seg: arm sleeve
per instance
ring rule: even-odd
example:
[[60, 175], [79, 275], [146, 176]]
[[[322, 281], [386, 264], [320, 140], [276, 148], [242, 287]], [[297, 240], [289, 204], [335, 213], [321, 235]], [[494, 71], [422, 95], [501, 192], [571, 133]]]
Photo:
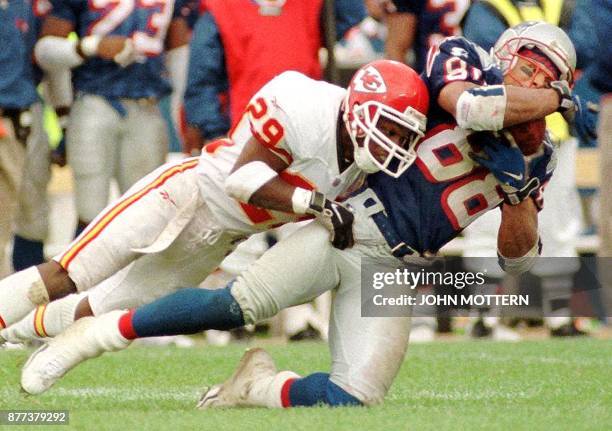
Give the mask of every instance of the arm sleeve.
[[211, 14], [206, 12], [196, 23], [190, 45], [190, 51], [189, 64], [184, 102], [187, 124], [197, 127], [205, 138], [209, 139], [226, 134], [230, 126], [228, 114], [223, 111], [219, 96], [228, 89], [228, 82], [226, 73], [224, 52], [217, 26]]
[[485, 4], [476, 2], [471, 6], [466, 15], [463, 25], [463, 36], [472, 42], [480, 46], [488, 52], [492, 48], [499, 37], [507, 28], [506, 24], [499, 19]]
[[285, 72], [275, 78], [259, 90], [252, 98], [247, 106], [246, 111], [252, 136], [261, 144], [288, 164], [292, 163], [294, 156], [305, 157], [301, 149], [295, 145], [302, 140], [297, 138], [297, 134], [287, 112], [291, 108], [284, 106], [283, 98], [277, 96], [291, 87], [285, 83], [292, 83], [291, 76], [297, 72]]
[[336, 19], [336, 39], [339, 40], [343, 38], [346, 32], [351, 28], [359, 24], [367, 16], [365, 7], [362, 1], [346, 0], [336, 0], [334, 3]]
[[485, 53], [463, 37], [452, 37], [446, 39], [438, 46], [433, 46], [428, 53], [427, 65], [424, 78], [430, 93], [430, 100], [437, 100], [442, 89], [451, 82], [460, 81], [471, 82], [477, 85], [487, 84], [492, 85], [501, 84], [503, 80], [501, 72], [496, 68], [487, 67], [483, 62], [490, 60]]

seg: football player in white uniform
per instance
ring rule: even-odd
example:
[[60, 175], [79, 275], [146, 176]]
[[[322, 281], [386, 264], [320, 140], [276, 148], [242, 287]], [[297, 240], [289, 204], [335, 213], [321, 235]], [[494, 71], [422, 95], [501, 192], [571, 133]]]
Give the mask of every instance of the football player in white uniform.
[[[44, 320], [45, 309], [38, 309], [34, 320], [43, 335], [49, 335], [50, 325], [62, 326], [62, 320], [71, 321], [77, 308], [86, 314], [100, 314], [114, 309], [142, 305], [181, 287], [199, 284], [236, 245], [253, 233], [312, 216], [317, 217], [331, 233], [331, 241], [336, 248], [352, 246], [352, 213], [336, 200], [361, 185], [366, 173], [381, 171], [397, 177], [406, 169], [414, 157], [413, 147], [425, 129], [428, 96], [424, 83], [412, 69], [398, 62], [380, 61], [367, 65], [357, 73], [348, 91], [325, 82], [312, 80], [296, 72], [286, 72], [271, 80], [252, 98], [243, 118], [227, 138], [208, 144], [200, 157], [164, 165], [139, 181], [120, 198], [106, 208], [66, 250], [51, 261], [14, 274], [0, 281], [0, 327], [7, 327], [21, 319], [35, 307], [76, 292], [83, 292], [97, 286], [88, 297], [55, 310], [55, 319]], [[366, 117], [365, 128], [356, 129], [354, 125], [355, 110], [369, 109], [377, 115]], [[363, 106], [348, 106], [347, 99], [360, 93]]]
[[[575, 66], [575, 53], [571, 42], [557, 27], [539, 23], [537, 28], [521, 27], [518, 36], [504, 35], [513, 43], [497, 53], [501, 59], [513, 57], [497, 69], [486, 53], [463, 38], [448, 39], [431, 52], [426, 80], [437, 114], [428, 120], [437, 122], [416, 149], [416, 163], [396, 180], [379, 173], [368, 177], [368, 187], [346, 200], [354, 210], [354, 247], [342, 250], [329, 246], [328, 233], [319, 223], [310, 223], [271, 249], [226, 289], [232, 295], [228, 302], [210, 302], [199, 289], [184, 289], [136, 310], [112, 312], [102, 316], [81, 319], [43, 349], [33, 354], [22, 373], [22, 387], [29, 393], [41, 393], [78, 363], [102, 353], [127, 347], [133, 338], [166, 334], [193, 333], [206, 328], [222, 329], [267, 318], [282, 308], [308, 300], [326, 290], [336, 289], [330, 323], [331, 374], [317, 373], [301, 378], [291, 371], [278, 371], [269, 355], [260, 349], [249, 350], [230, 379], [207, 390], [198, 404], [202, 407], [249, 405], [273, 407], [290, 406], [375, 404], [382, 401], [403, 361], [409, 335], [410, 317], [361, 317], [361, 264], [363, 258], [399, 258], [405, 261], [418, 261], [436, 251], [476, 218], [500, 206], [503, 215], [498, 244], [501, 263], [508, 272], [526, 271], [538, 255], [537, 207], [541, 202], [541, 184], [550, 177], [553, 164], [552, 149], [547, 142], [529, 164], [516, 146], [508, 146], [493, 138], [478, 156], [466, 138], [475, 130], [497, 130], [571, 107], [572, 101], [569, 85]], [[464, 129], [458, 127], [455, 112], [463, 116]]]

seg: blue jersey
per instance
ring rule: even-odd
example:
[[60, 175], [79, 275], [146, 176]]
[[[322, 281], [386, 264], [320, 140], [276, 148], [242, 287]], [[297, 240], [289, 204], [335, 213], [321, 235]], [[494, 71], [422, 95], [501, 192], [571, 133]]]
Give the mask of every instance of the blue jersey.
[[0, 38], [2, 45], [0, 52], [0, 109], [23, 109], [31, 105], [37, 99], [34, 83], [33, 70], [31, 55], [36, 36], [33, 27], [33, 10], [29, 2], [24, 0], [9, 0], [8, 4], [0, 6]]
[[83, 64], [73, 70], [73, 83], [76, 91], [95, 94], [110, 98], [133, 98], [159, 97], [171, 92], [171, 87], [163, 76], [164, 72], [163, 55], [166, 34], [172, 18], [189, 15], [189, 9], [184, 7], [185, 0], [163, 0], [143, 0], [139, 1], [125, 0], [52, 0], [53, 8], [51, 15], [70, 22], [75, 26], [75, 31], [80, 38], [91, 35], [105, 36], [110, 35], [129, 37], [133, 39], [137, 52], [142, 56], [140, 60], [124, 68], [114, 62], [94, 57], [89, 59]]
[[[385, 225], [381, 230], [389, 242], [389, 230], [398, 239], [421, 253], [436, 252], [478, 217], [499, 205], [503, 199], [500, 186], [494, 175], [471, 159], [470, 152], [479, 150], [468, 142], [477, 136], [485, 142], [493, 136], [487, 132], [474, 133], [459, 128], [454, 120], [436, 103], [439, 91], [451, 81], [467, 81], [479, 84], [499, 84], [502, 80], [500, 71], [493, 65], [485, 52], [463, 38], [449, 38], [430, 51], [424, 79], [429, 90], [431, 102], [427, 133], [418, 145], [416, 162], [400, 178], [395, 179], [381, 172], [368, 176], [368, 185], [377, 195], [386, 210]], [[551, 175], [547, 159], [543, 167], [531, 174], [538, 176], [543, 185]], [[548, 158], [552, 156], [552, 145], [545, 146]], [[542, 197], [540, 188], [537, 198]]]
[[426, 55], [429, 49], [440, 42], [446, 37], [460, 35], [460, 23], [463, 17], [470, 5], [470, 0], [448, 0], [444, 1], [428, 0], [393, 0], [399, 13], [410, 13], [416, 15], [417, 19], [417, 27], [414, 42], [415, 64], [415, 69], [420, 72], [424, 69]]

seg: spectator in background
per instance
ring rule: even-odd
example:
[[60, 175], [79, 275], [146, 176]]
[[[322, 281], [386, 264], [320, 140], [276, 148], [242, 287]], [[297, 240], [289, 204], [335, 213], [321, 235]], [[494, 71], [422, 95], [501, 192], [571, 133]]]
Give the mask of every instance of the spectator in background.
[[0, 52], [0, 274], [7, 273], [5, 257], [5, 250], [11, 237], [12, 226], [17, 206], [26, 146], [31, 124], [30, 108], [37, 100], [30, 54], [35, 38], [32, 27], [32, 10], [28, 2], [21, 0], [10, 1], [0, 0], [0, 38], [2, 45]]
[[[612, 170], [612, 83], [610, 79], [612, 68], [612, 44], [609, 39], [609, 32], [612, 25], [612, 0], [592, 0], [593, 8], [592, 19], [597, 38], [598, 55], [594, 59], [592, 72], [589, 76], [590, 83], [601, 96], [599, 100], [599, 118], [598, 133], [601, 159], [601, 179], [600, 194], [601, 198], [600, 211], [600, 233], [601, 243], [599, 253], [600, 257], [612, 257], [612, 183], [604, 180]], [[605, 292], [609, 295], [612, 288], [612, 266], [607, 262], [599, 266]], [[612, 309], [612, 296], [608, 296], [607, 301], [608, 310]]]
[[[323, 45], [323, 0], [299, 1], [271, 0], [244, 0], [228, 2], [221, 0], [205, 0], [205, 11], [195, 26], [191, 47], [187, 88], [185, 94], [185, 110], [187, 126], [185, 137], [187, 153], [200, 150], [205, 142], [224, 135], [238, 122], [247, 103], [260, 87], [276, 75], [287, 70], [295, 70], [315, 79], [322, 79], [322, 69], [319, 59], [319, 50]], [[340, 39], [350, 28], [358, 24], [366, 15], [362, 1], [336, 0], [335, 4], [336, 20], [336, 38]]]
[[[584, 22], [588, 22], [589, 10], [585, 0], [570, 1], [558, 0], [537, 3], [519, 0], [480, 0], [471, 6], [463, 22], [463, 36], [487, 50], [493, 47], [500, 34], [508, 28], [527, 20], [544, 21], [558, 25], [566, 31], [576, 48], [578, 69], [584, 67], [593, 52], [592, 41], [586, 37]], [[559, 144], [556, 174], [547, 185], [546, 205], [541, 214], [539, 229], [543, 244], [542, 257], [577, 257], [576, 242], [582, 226], [582, 217], [575, 179], [575, 158], [577, 141], [568, 134], [568, 126], [559, 113], [547, 117], [547, 125], [555, 141]], [[571, 318], [570, 301], [574, 275], [581, 265], [577, 259], [558, 260], [542, 259], [532, 268], [532, 273], [541, 279], [545, 322], [553, 336], [583, 335]], [[495, 234], [499, 221], [498, 214], [491, 212], [473, 224], [465, 231], [466, 241], [469, 247], [463, 256], [495, 256]], [[469, 270], [479, 270], [468, 265]]]
[[428, 0], [370, 0], [377, 1], [386, 12], [386, 20], [388, 32], [385, 48], [387, 58], [398, 61], [405, 62], [408, 51], [412, 48], [414, 52], [414, 68], [419, 72], [424, 70], [427, 52], [431, 46], [438, 44], [444, 37], [460, 35], [460, 23], [470, 4], [470, 0], [454, 0], [439, 2]]
[[[51, 156], [47, 134], [44, 129], [43, 108], [42, 103], [34, 103], [30, 109], [31, 125], [31, 133], [29, 137], [21, 187], [18, 196], [18, 211], [15, 220], [15, 233], [13, 239], [13, 251], [12, 255], [13, 269], [18, 271], [44, 262], [43, 246], [49, 230], [49, 208], [47, 194], [47, 187], [51, 174], [50, 168]], [[54, 108], [60, 120], [60, 125], [65, 128], [72, 99], [71, 75], [69, 70], [63, 70], [56, 73], [44, 75], [44, 92], [45, 102]], [[40, 0], [29, 4], [31, 9], [29, 25], [32, 36], [27, 58], [33, 59], [34, 40], [38, 37], [42, 23], [51, 10], [52, 6], [49, 0]], [[43, 80], [43, 71], [34, 64], [33, 69], [34, 84], [38, 86]], [[60, 165], [65, 164], [65, 156], [58, 153], [54, 160]]]
[[[53, 72], [59, 69], [73, 69], [74, 87], [77, 97], [72, 107], [67, 132], [67, 144], [68, 160], [74, 172], [76, 208], [79, 219], [77, 234], [108, 204], [111, 179], [115, 178], [122, 194], [140, 178], [163, 163], [167, 152], [167, 131], [157, 101], [172, 90], [180, 94], [184, 89], [189, 31], [187, 21], [190, 11], [186, 0], [153, 3], [131, 2], [120, 17], [107, 8], [98, 8], [86, 0], [53, 0], [53, 10], [46, 19], [35, 52], [37, 62], [46, 71]], [[66, 38], [73, 30], [80, 37], [79, 42]], [[164, 65], [169, 73], [172, 88], [164, 77]]]

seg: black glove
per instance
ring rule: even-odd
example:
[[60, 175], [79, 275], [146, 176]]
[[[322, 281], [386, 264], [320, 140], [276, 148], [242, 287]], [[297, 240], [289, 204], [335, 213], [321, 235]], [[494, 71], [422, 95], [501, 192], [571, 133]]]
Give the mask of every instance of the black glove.
[[337, 202], [329, 200], [320, 192], [313, 191], [311, 200], [307, 213], [315, 216], [328, 230], [331, 234], [331, 241], [333, 246], [341, 250], [353, 246], [354, 242], [352, 227], [354, 219], [351, 209]]

